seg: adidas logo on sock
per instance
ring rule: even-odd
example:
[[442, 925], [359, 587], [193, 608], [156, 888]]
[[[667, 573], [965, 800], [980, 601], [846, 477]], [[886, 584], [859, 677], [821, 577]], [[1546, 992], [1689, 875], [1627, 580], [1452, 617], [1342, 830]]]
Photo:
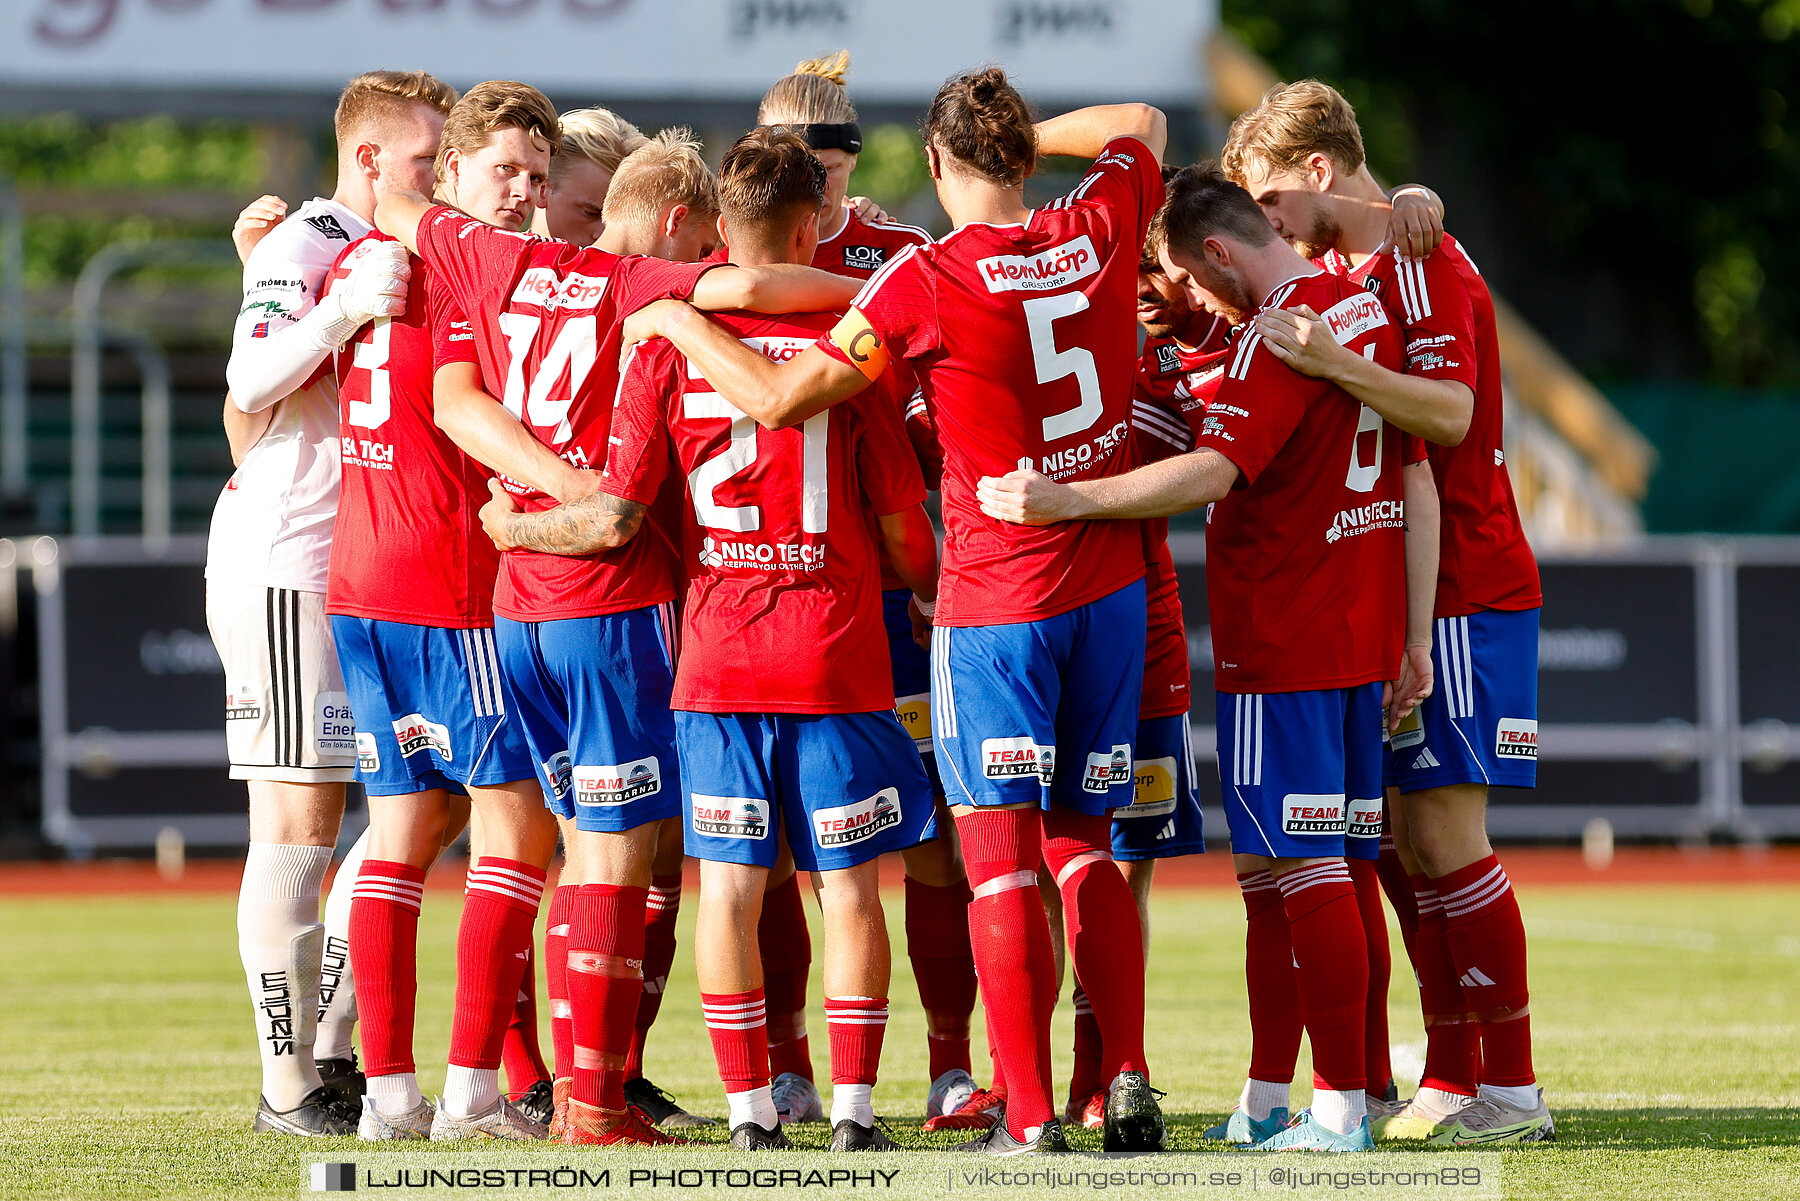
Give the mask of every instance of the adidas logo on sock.
[[1412, 764], [1412, 770], [1421, 770], [1440, 766], [1439, 762], [1428, 748], [1422, 749], [1420, 754], [1416, 757]]
[[1473, 967], [1461, 976], [1459, 982], [1463, 987], [1468, 988], [1487, 986], [1494, 986], [1496, 982], [1488, 976], [1477, 967]]

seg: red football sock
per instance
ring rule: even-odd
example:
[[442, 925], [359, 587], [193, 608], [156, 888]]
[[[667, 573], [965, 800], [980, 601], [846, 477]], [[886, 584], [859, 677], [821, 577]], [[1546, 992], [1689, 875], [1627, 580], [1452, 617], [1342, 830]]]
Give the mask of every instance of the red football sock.
[[551, 1023], [555, 1080], [570, 1079], [573, 1073], [573, 1043], [567, 973], [567, 955], [570, 921], [578, 886], [564, 883], [554, 890], [548, 911], [545, 939], [545, 967], [547, 992], [550, 999]]
[[1111, 855], [1111, 815], [1087, 815], [1060, 806], [1042, 813], [1044, 862], [1056, 881], [1062, 897], [1070, 963], [1092, 1006], [1102, 1039], [1101, 1077], [1109, 1083], [1121, 1071], [1148, 1071], [1143, 1043], [1145, 966], [1141, 927], [1136, 901]]
[[1036, 870], [1042, 859], [1040, 824], [1036, 810], [977, 809], [957, 822], [973, 896], [969, 911], [972, 950], [980, 977], [996, 986], [982, 989], [991, 1042], [997, 1049], [1008, 1093], [1006, 1118], [1009, 1131], [1015, 1138], [1052, 1117], [1049, 1032], [1055, 985], [1053, 952], [1047, 920], [1037, 890]]
[[872, 1084], [876, 1083], [882, 1043], [888, 1018], [887, 998], [849, 997], [836, 998], [826, 997], [825, 1004], [828, 1026], [833, 1084]]
[[[999, 1044], [994, 1032], [994, 1026], [990, 1009], [984, 1005], [984, 1028], [986, 1032], [990, 1058], [991, 1078], [992, 1082], [988, 1090], [997, 1097], [1006, 1098], [1007, 1090], [1004, 1069], [999, 1056]], [[1046, 919], [1046, 932], [1049, 924]]]
[[1103, 1073], [1102, 1064], [1103, 1044], [1099, 1024], [1094, 1015], [1091, 1001], [1078, 981], [1072, 996], [1074, 1016], [1073, 1065], [1069, 1095], [1071, 1099], [1083, 1103], [1108, 1083]]
[[1391, 1077], [1387, 997], [1391, 971], [1391, 947], [1381, 899], [1381, 888], [1375, 861], [1346, 859], [1353, 883], [1368, 950], [1368, 976], [1364, 1043], [1365, 1089], [1372, 1096], [1384, 1099]]
[[758, 929], [758, 941], [763, 965], [770, 1066], [775, 1075], [792, 1072], [809, 1080], [814, 1079], [805, 1021], [806, 997], [811, 960], [810, 938], [797, 873], [765, 893]]
[[1447, 921], [1433, 882], [1423, 874], [1411, 877], [1420, 922], [1414, 949], [1428, 1046], [1421, 1086], [1473, 1097], [1477, 1090], [1480, 1068], [1480, 1030], [1471, 1018], [1448, 942]]
[[349, 925], [350, 956], [357, 987], [363, 1069], [371, 1077], [414, 1072], [413, 1037], [417, 988], [417, 931], [425, 871], [399, 862], [364, 859], [353, 888]]
[[1291, 1083], [1304, 1030], [1288, 919], [1279, 887], [1270, 871], [1260, 871], [1236, 876], [1243, 895], [1247, 917], [1245, 965], [1252, 1041], [1249, 1078], [1272, 1083]]
[[468, 871], [463, 912], [457, 940], [457, 984], [448, 1062], [453, 1065], [481, 1069], [498, 1069], [507, 1027], [516, 1004], [524, 962], [521, 954], [529, 948], [546, 873], [521, 861], [485, 856], [477, 860]]
[[582, 885], [574, 904], [567, 955], [572, 1011], [573, 1055], [572, 1100], [610, 1111], [624, 1110], [624, 1068], [642, 985], [645, 888], [589, 884]]
[[[904, 881], [907, 947], [923, 1009], [948, 1026], [966, 1030], [975, 1005], [977, 986], [969, 940], [968, 908], [971, 892], [966, 880], [947, 886], [930, 886], [908, 877]], [[971, 1070], [970, 1038], [941, 1038], [929, 1032], [932, 1022], [928, 1020], [929, 1079], [934, 1080], [951, 1069]]]
[[1382, 847], [1376, 868], [1382, 889], [1396, 917], [1409, 961], [1416, 966], [1415, 945], [1419, 921], [1416, 899], [1410, 879], [1388, 835], [1384, 835]]
[[1479, 1024], [1481, 1039], [1481, 1074], [1483, 1082], [1503, 1087], [1535, 1085], [1531, 1051], [1526, 942], [1520, 911], [1507, 874], [1494, 855], [1432, 881], [1447, 917], [1449, 946], [1459, 974], [1467, 1006]]
[[539, 1040], [537, 1000], [537, 965], [534, 947], [528, 942], [520, 986], [511, 1020], [505, 1034], [502, 1050], [502, 1065], [510, 1091], [515, 1096], [550, 1078], [542, 1056]]
[[759, 988], [742, 993], [722, 994], [701, 993], [702, 1008], [721, 1080], [727, 1093], [738, 1093], [768, 1085], [771, 1080], [767, 1038], [764, 990]]
[[1333, 1091], [1346, 1092], [1364, 1089], [1366, 1079], [1363, 1058], [1368, 973], [1367, 948], [1353, 883], [1344, 860], [1336, 859], [1298, 868], [1278, 878], [1293, 946], [1300, 1003], [1313, 1054], [1315, 1082]]
[[676, 926], [680, 903], [682, 876], [678, 873], [653, 876], [646, 903], [643, 993], [639, 1003], [632, 1041], [625, 1067], [626, 1080], [635, 1079], [644, 1075], [642, 1063], [645, 1041], [660, 1009], [669, 973], [676, 953]]

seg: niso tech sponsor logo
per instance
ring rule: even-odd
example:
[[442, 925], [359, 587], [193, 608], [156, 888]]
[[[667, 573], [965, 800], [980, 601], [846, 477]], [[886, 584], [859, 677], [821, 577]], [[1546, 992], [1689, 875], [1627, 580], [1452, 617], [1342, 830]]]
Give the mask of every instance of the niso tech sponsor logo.
[[780, 571], [815, 571], [824, 567], [826, 559], [826, 548], [824, 542], [784, 543], [749, 542], [708, 536], [703, 538], [697, 557], [702, 565], [715, 570], [728, 568]]
[[1383, 799], [1379, 797], [1371, 799], [1350, 799], [1348, 803], [1347, 835], [1351, 837], [1379, 838], [1383, 825]]
[[716, 837], [756, 840], [766, 837], [769, 830], [768, 802], [762, 799], [709, 796], [695, 793], [691, 798], [691, 822], [694, 833]]
[[1053, 291], [1067, 287], [1098, 272], [1100, 266], [1097, 251], [1088, 235], [1081, 236], [1032, 256], [1003, 255], [977, 260], [976, 267], [991, 294], [1012, 291]]
[[983, 775], [989, 779], [1005, 779], [1037, 774], [1046, 785], [1052, 781], [1054, 766], [1054, 746], [1039, 746], [1029, 737], [983, 739], [982, 746]]
[[823, 847], [845, 846], [863, 841], [900, 822], [902, 814], [897, 789], [885, 789], [871, 797], [844, 806], [822, 809], [812, 815], [817, 843]]
[[1343, 833], [1346, 827], [1345, 810], [1345, 798], [1343, 794], [1288, 794], [1284, 799], [1283, 831], [1288, 834]]
[[1498, 721], [1495, 752], [1498, 756], [1537, 759], [1538, 723], [1532, 719], [1504, 718]]
[[1344, 538], [1355, 536], [1379, 529], [1400, 529], [1404, 527], [1404, 500], [1387, 500], [1340, 511], [1325, 534], [1326, 543], [1334, 544]]
[[659, 761], [654, 755], [619, 765], [575, 765], [571, 771], [578, 806], [616, 806], [660, 791]]
[[444, 761], [454, 761], [447, 728], [414, 713], [392, 723], [395, 737], [404, 758], [425, 750], [435, 751]]

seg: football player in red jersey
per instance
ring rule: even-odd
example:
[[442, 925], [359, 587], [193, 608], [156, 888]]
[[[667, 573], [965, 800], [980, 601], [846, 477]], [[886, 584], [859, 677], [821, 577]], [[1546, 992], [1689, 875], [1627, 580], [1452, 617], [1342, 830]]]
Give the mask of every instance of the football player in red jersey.
[[568, 241], [577, 246], [593, 245], [604, 228], [604, 205], [609, 188], [624, 158], [645, 144], [647, 139], [636, 126], [603, 107], [591, 107], [561, 114], [562, 146], [551, 162], [546, 205], [539, 210], [532, 227], [534, 233]]
[[[796, 424], [865, 389], [898, 357], [918, 371], [944, 452], [945, 560], [933, 641], [934, 743], [956, 818], [972, 892], [970, 936], [1008, 1089], [1006, 1118], [965, 1149], [999, 1155], [1067, 1147], [1051, 1101], [1048, 1042], [1054, 971], [1048, 929], [1035, 889], [1038, 863], [1048, 862], [1064, 897], [1073, 959], [1099, 1019], [1109, 1079], [1105, 1145], [1113, 1151], [1161, 1147], [1164, 1128], [1143, 1060], [1143, 951], [1136, 907], [1110, 852], [1110, 809], [1129, 802], [1131, 756], [1142, 673], [1143, 638], [1117, 635], [1145, 628], [1144, 551], [1137, 528], [1108, 521], [1019, 530], [983, 515], [975, 500], [975, 481], [1026, 461], [1069, 478], [1101, 478], [1125, 471], [1136, 330], [1113, 318], [1129, 311], [1142, 239], [1162, 192], [1158, 162], [1167, 137], [1163, 114], [1142, 104], [1087, 108], [1036, 125], [1002, 70], [991, 68], [948, 80], [928, 110], [926, 163], [956, 231], [936, 243], [903, 251], [874, 276], [830, 335], [785, 365], [773, 364], [681, 304], [653, 306], [632, 321], [631, 336], [668, 336], [734, 406], [771, 429]], [[1023, 201], [1023, 183], [1041, 153], [1095, 157], [1077, 189], [1034, 212]]]
[[[970, 895], [946, 808], [939, 813], [940, 838], [904, 851], [907, 948], [926, 1018], [930, 1082], [924, 1112], [928, 1122], [965, 1106], [978, 1092], [970, 1073], [970, 1020], [976, 997], [976, 981], [968, 937], [967, 907]], [[808, 142], [827, 171], [825, 202], [813, 267], [865, 281], [902, 250], [932, 240], [922, 229], [877, 218], [861, 219], [846, 192], [862, 146], [862, 132], [847, 91], [848, 53], [804, 61], [767, 91], [758, 109], [759, 125], [786, 125]], [[777, 1107], [787, 1118], [819, 1105], [804, 1047], [805, 977], [809, 956], [797, 885], [782, 883], [765, 900], [763, 925], [771, 1047]], [[896, 686], [896, 710], [913, 735], [941, 806], [943, 791], [931, 745], [929, 663], [926, 651], [915, 639], [911, 594], [884, 558], [882, 565], [883, 607]], [[928, 488], [937, 488], [942, 460], [910, 368], [896, 364], [896, 393], [907, 406], [907, 430], [918, 452]], [[979, 1130], [992, 1122], [983, 1115], [971, 1124]], [[971, 1111], [980, 1116], [988, 1107], [977, 1104]]]
[[[635, 350], [620, 389], [601, 510], [580, 505], [533, 515], [487, 510], [500, 541], [582, 553], [633, 538], [670, 477], [688, 482], [684, 648], [674, 692], [692, 852], [703, 861], [698, 957], [703, 1005], [731, 1108], [732, 1145], [746, 1150], [786, 1146], [770, 1084], [761, 955], [744, 937], [758, 918], [783, 831], [798, 868], [817, 873], [826, 939], [826, 1002], [832, 1049], [833, 1150], [894, 1150], [876, 1127], [871, 1095], [887, 1011], [888, 947], [875, 870], [880, 853], [912, 846], [932, 831], [932, 797], [911, 739], [893, 712], [874, 538], [877, 531], [896, 569], [927, 605], [935, 596], [936, 552], [920, 474], [902, 428], [901, 407], [884, 389], [795, 429], [760, 432], [667, 343]], [[734, 144], [721, 165], [721, 225], [733, 263], [811, 262], [826, 174], [805, 143], [786, 129], [758, 127]], [[760, 353], [778, 361], [807, 349], [837, 318], [825, 313], [773, 318], [738, 312], [715, 318]]]
[[1407, 338], [1405, 372], [1351, 360], [1306, 309], [1264, 313], [1257, 323], [1271, 350], [1296, 369], [1337, 383], [1395, 424], [1428, 440], [1444, 520], [1436, 606], [1439, 694], [1420, 707], [1418, 725], [1395, 733], [1390, 766], [1403, 802], [1395, 810], [1395, 839], [1417, 902], [1418, 922], [1414, 945], [1429, 1038], [1426, 1070], [1418, 1096], [1378, 1134], [1461, 1144], [1537, 1141], [1554, 1137], [1554, 1123], [1534, 1078], [1524, 929], [1509, 881], [1485, 835], [1485, 810], [1489, 786], [1531, 787], [1535, 784], [1537, 627], [1542, 588], [1505, 467], [1501, 368], [1491, 295], [1466, 250], [1451, 236], [1427, 256], [1405, 255], [1387, 232], [1383, 194], [1367, 169], [1355, 113], [1341, 95], [1324, 84], [1307, 81], [1275, 89], [1233, 125], [1225, 162], [1299, 251], [1371, 291], [1393, 310]]
[[[676, 560], [665, 538], [651, 537], [584, 559], [517, 549], [504, 555], [494, 602], [501, 660], [547, 795], [564, 820], [567, 880], [580, 886], [570, 913], [567, 956], [575, 1067], [563, 1138], [575, 1143], [668, 1142], [626, 1110], [624, 1074], [642, 982], [646, 902], [658, 822], [680, 810], [673, 724], [667, 705], [672, 676]], [[590, 249], [493, 230], [417, 195], [395, 197], [377, 214], [380, 228], [412, 247], [476, 319], [473, 332], [484, 381], [540, 440], [578, 467], [604, 462], [618, 372], [619, 324], [635, 307], [658, 297], [687, 296], [706, 308], [787, 311], [831, 308], [848, 302], [846, 282], [803, 267], [724, 268], [645, 257], [646, 250], [687, 261], [701, 256], [716, 238], [710, 174], [681, 134], [664, 134], [627, 158], [608, 191], [601, 242]], [[552, 506], [555, 499], [510, 480], [528, 511]], [[671, 191], [690, 195], [693, 202], [661, 203]]]
[[[1307, 1117], [1258, 1141], [1265, 1149], [1368, 1150], [1363, 1042], [1368, 962], [1357, 897], [1344, 861], [1352, 825], [1380, 832], [1382, 694], [1389, 689], [1396, 720], [1430, 690], [1429, 607], [1435, 575], [1435, 498], [1422, 448], [1337, 387], [1309, 380], [1282, 365], [1250, 330], [1236, 342], [1198, 435], [1199, 450], [1110, 479], [1063, 484], [1024, 469], [979, 483], [980, 502], [994, 516], [1028, 522], [1164, 516], [1210, 503], [1208, 577], [1218, 693], [1221, 773], [1235, 852], [1272, 872], [1288, 915], [1302, 1013], [1312, 1037], [1317, 1085]], [[1166, 271], [1210, 309], [1240, 323], [1261, 308], [1301, 300], [1327, 312], [1334, 334], [1377, 361], [1400, 362], [1399, 334], [1379, 301], [1299, 258], [1276, 237], [1247, 194], [1213, 169], [1188, 168], [1171, 182], [1159, 253]]]
[[[1157, 860], [1204, 852], [1205, 847], [1188, 725], [1191, 696], [1187, 633], [1165, 519], [1143, 522], [1148, 620], [1145, 669], [1134, 752], [1132, 804], [1113, 811], [1112, 849], [1137, 902], [1147, 960], [1150, 945], [1148, 901]], [[1230, 322], [1189, 304], [1185, 291], [1169, 280], [1156, 256], [1153, 238], [1146, 243], [1138, 269], [1137, 317], [1147, 336], [1138, 361], [1132, 415], [1131, 448], [1135, 464], [1151, 463], [1192, 449], [1208, 401], [1223, 373]], [[1092, 1128], [1103, 1127], [1106, 1089], [1100, 1065], [1100, 1029], [1079, 979], [1072, 1000], [1075, 1013], [1074, 1066], [1064, 1121]], [[1043, 891], [1061, 963], [1060, 902], [1053, 888]], [[1175, 168], [1163, 167], [1165, 183]]]
[[[491, 596], [499, 557], [479, 528], [477, 515], [491, 467], [571, 498], [586, 493], [587, 478], [546, 449], [480, 389], [469, 325], [438, 277], [414, 260], [407, 314], [367, 325], [334, 362], [340, 390], [344, 474], [327, 603], [357, 722], [358, 773], [371, 799], [371, 844], [352, 895], [350, 955], [360, 981], [369, 1088], [360, 1133], [366, 1138], [543, 1137], [544, 1122], [504, 1101], [497, 1082], [503, 1044], [527, 967], [537, 906], [556, 839], [518, 719], [510, 717], [493, 642]], [[447, 119], [438, 165], [439, 196], [499, 228], [521, 229], [540, 200], [557, 133], [555, 113], [541, 93], [520, 83], [479, 84], [460, 100]], [[478, 827], [458, 942], [458, 987], [447, 1084], [436, 1114], [417, 1091], [412, 1059], [417, 914], [423, 875], [453, 830], [451, 793], [471, 793]], [[333, 282], [368, 248], [393, 242], [374, 233], [346, 250]], [[549, 1083], [540, 1080], [539, 1110], [549, 1109]]]

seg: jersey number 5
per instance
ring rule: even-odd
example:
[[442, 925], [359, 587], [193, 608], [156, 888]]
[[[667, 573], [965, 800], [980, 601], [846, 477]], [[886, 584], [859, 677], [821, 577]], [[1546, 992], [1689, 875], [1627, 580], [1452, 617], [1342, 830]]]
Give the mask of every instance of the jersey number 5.
[[1053, 326], [1055, 320], [1085, 311], [1089, 308], [1088, 298], [1081, 292], [1068, 292], [1023, 300], [1038, 383], [1045, 384], [1073, 375], [1079, 388], [1080, 402], [1076, 408], [1042, 418], [1043, 439], [1047, 444], [1084, 431], [1096, 423], [1103, 413], [1101, 390], [1092, 353], [1082, 346], [1060, 351], [1056, 348]]
[[[706, 528], [745, 534], [762, 528], [761, 511], [757, 505], [728, 506], [719, 504], [715, 498], [716, 487], [753, 465], [757, 457], [757, 423], [716, 392], [692, 392], [683, 397], [683, 417], [689, 420], [724, 419], [730, 420], [730, 447], [695, 467], [687, 479], [697, 521]], [[826, 409], [802, 422], [802, 475], [801, 508], [802, 532], [812, 534], [825, 533], [828, 525], [828, 486], [827, 441], [830, 412]]]

